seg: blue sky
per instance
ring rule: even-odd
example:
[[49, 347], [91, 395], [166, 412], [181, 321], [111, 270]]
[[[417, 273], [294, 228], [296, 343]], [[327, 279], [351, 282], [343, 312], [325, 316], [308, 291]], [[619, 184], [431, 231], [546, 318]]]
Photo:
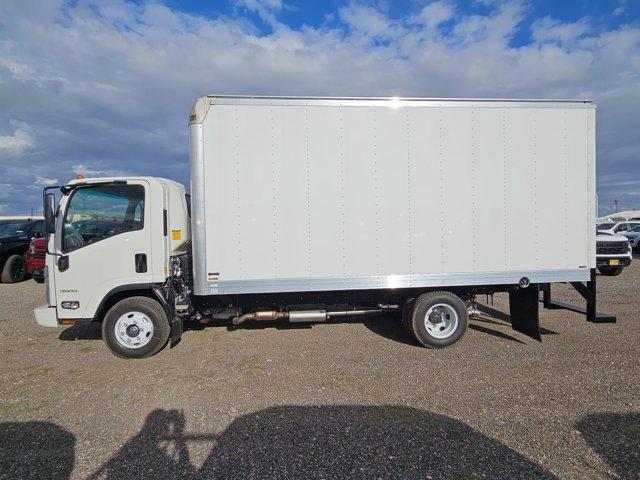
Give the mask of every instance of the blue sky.
[[557, 1], [545, 0], [333, 0], [323, 1], [249, 0], [214, 1], [142, 0], [44, 0], [40, 1], [4, 0], [0, 3], [0, 200], [0, 213], [19, 213], [40, 208], [41, 186], [67, 181], [79, 172], [90, 176], [154, 174], [188, 182], [188, 155], [186, 117], [191, 104], [200, 95], [211, 93], [324, 95], [383, 95], [445, 97], [593, 98], [598, 106], [598, 190], [601, 213], [609, 213], [616, 198], [621, 209], [640, 208], [640, 26], [640, 2], [636, 0]]
[[[523, 31], [537, 18], [549, 15], [563, 22], [571, 22], [587, 16], [604, 19], [608, 25], [619, 26], [633, 17], [637, 18], [640, 8], [640, 2], [617, 2], [613, 0], [596, 0], [592, 1], [578, 0], [537, 0], [529, 3], [530, 16], [522, 23]], [[327, 22], [327, 16], [334, 14], [341, 7], [347, 6], [350, 2], [346, 0], [303, 1], [293, 0], [284, 2], [284, 6], [278, 16], [279, 20], [292, 28], [299, 29], [303, 24], [318, 27]], [[244, 15], [259, 24], [259, 16], [240, 2], [226, 1], [182, 0], [171, 0], [164, 3], [175, 10], [202, 15], [214, 19], [224, 15], [229, 16]], [[398, 0], [383, 2], [361, 2], [365, 4], [376, 6], [394, 18], [399, 18], [418, 13], [424, 5], [430, 3], [414, 0]], [[476, 14], [485, 15], [491, 10], [492, 2], [484, 2], [473, 0], [461, 0], [456, 3], [461, 14]], [[624, 12], [614, 17], [609, 16], [617, 7], [623, 7]], [[269, 31], [268, 25], [262, 24], [263, 33]], [[135, 2], [140, 4], [145, 2]]]
[[[519, 27], [512, 44], [516, 46], [521, 46], [531, 41], [531, 25], [536, 19], [549, 16], [563, 22], [573, 22], [586, 17], [596, 21], [604, 29], [616, 28], [629, 22], [639, 21], [640, 15], [640, 2], [630, 0], [623, 2], [612, 0], [537, 0], [528, 3], [528, 14]], [[278, 20], [293, 29], [299, 29], [305, 25], [314, 27], [331, 26], [339, 26], [340, 21], [336, 13], [340, 8], [349, 5], [349, 1], [330, 0], [318, 1], [308, 0], [306, 1], [286, 1], [278, 14]], [[258, 13], [241, 2], [228, 1], [172, 0], [164, 3], [174, 10], [201, 15], [213, 19], [223, 16], [242, 16], [252, 21], [263, 34], [273, 31], [271, 25], [263, 21]], [[399, 19], [417, 14], [429, 2], [414, 0], [398, 0], [383, 2], [360, 2], [375, 6], [384, 11], [392, 18]], [[455, 2], [460, 15], [471, 14], [488, 15], [496, 2], [486, 2], [475, 0], [463, 0]], [[619, 13], [611, 15], [617, 8]]]

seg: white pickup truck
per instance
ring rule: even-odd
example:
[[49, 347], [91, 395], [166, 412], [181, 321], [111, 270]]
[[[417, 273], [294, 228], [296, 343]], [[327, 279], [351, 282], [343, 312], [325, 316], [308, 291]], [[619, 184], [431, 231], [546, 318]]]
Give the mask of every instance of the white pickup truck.
[[632, 256], [632, 249], [628, 238], [624, 236], [598, 232], [596, 236], [596, 263], [598, 270], [602, 275], [609, 276], [616, 276], [621, 274], [624, 268], [631, 264]]

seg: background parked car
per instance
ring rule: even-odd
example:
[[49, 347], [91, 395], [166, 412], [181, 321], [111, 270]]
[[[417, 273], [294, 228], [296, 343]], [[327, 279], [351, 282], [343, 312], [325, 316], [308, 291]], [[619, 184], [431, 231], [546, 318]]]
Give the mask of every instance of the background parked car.
[[26, 262], [23, 257], [29, 247], [31, 240], [35, 238], [44, 236], [44, 224], [43, 220], [35, 219], [25, 217], [0, 220], [0, 280], [4, 283], [14, 283], [19, 282], [25, 279], [27, 275]]
[[640, 221], [621, 221], [617, 222], [606, 222], [597, 224], [596, 229], [598, 233], [602, 233], [615, 234], [625, 232], [640, 225]]
[[45, 237], [36, 237], [31, 242], [28, 250], [24, 255], [27, 273], [38, 283], [44, 283], [44, 272], [46, 249], [46, 241]]
[[631, 264], [632, 254], [628, 238], [621, 235], [615, 235], [598, 232], [596, 236], [596, 265], [598, 270], [602, 275], [609, 276], [616, 276], [621, 274], [624, 268]]
[[623, 233], [629, 240], [630, 245], [633, 251], [640, 251], [640, 226], [637, 226]]

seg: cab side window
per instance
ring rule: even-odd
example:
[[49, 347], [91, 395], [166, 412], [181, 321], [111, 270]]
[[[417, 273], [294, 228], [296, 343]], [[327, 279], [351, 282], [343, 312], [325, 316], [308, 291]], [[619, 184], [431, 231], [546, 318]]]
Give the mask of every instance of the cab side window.
[[63, 252], [68, 252], [120, 234], [143, 229], [144, 225], [144, 187], [139, 185], [95, 185], [97, 186], [79, 187], [73, 192], [65, 216], [63, 226]]

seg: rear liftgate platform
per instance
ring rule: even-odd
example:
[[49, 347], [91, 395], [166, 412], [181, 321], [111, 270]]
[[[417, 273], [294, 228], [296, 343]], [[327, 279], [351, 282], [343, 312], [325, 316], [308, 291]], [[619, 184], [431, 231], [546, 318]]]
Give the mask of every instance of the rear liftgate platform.
[[[511, 323], [513, 329], [538, 341], [542, 340], [540, 331], [539, 318], [539, 306], [541, 302], [543, 307], [550, 310], [563, 309], [586, 315], [586, 321], [593, 323], [616, 323], [616, 316], [597, 312], [596, 308], [597, 300], [596, 273], [595, 269], [591, 269], [589, 281], [585, 284], [581, 282], [570, 282], [570, 285], [586, 300], [586, 308], [558, 301], [551, 300], [551, 284], [529, 285], [525, 287], [521, 286], [514, 290], [509, 292], [509, 301], [510, 315], [481, 304], [475, 304], [478, 310], [491, 316]], [[540, 300], [540, 290], [543, 294]]]

